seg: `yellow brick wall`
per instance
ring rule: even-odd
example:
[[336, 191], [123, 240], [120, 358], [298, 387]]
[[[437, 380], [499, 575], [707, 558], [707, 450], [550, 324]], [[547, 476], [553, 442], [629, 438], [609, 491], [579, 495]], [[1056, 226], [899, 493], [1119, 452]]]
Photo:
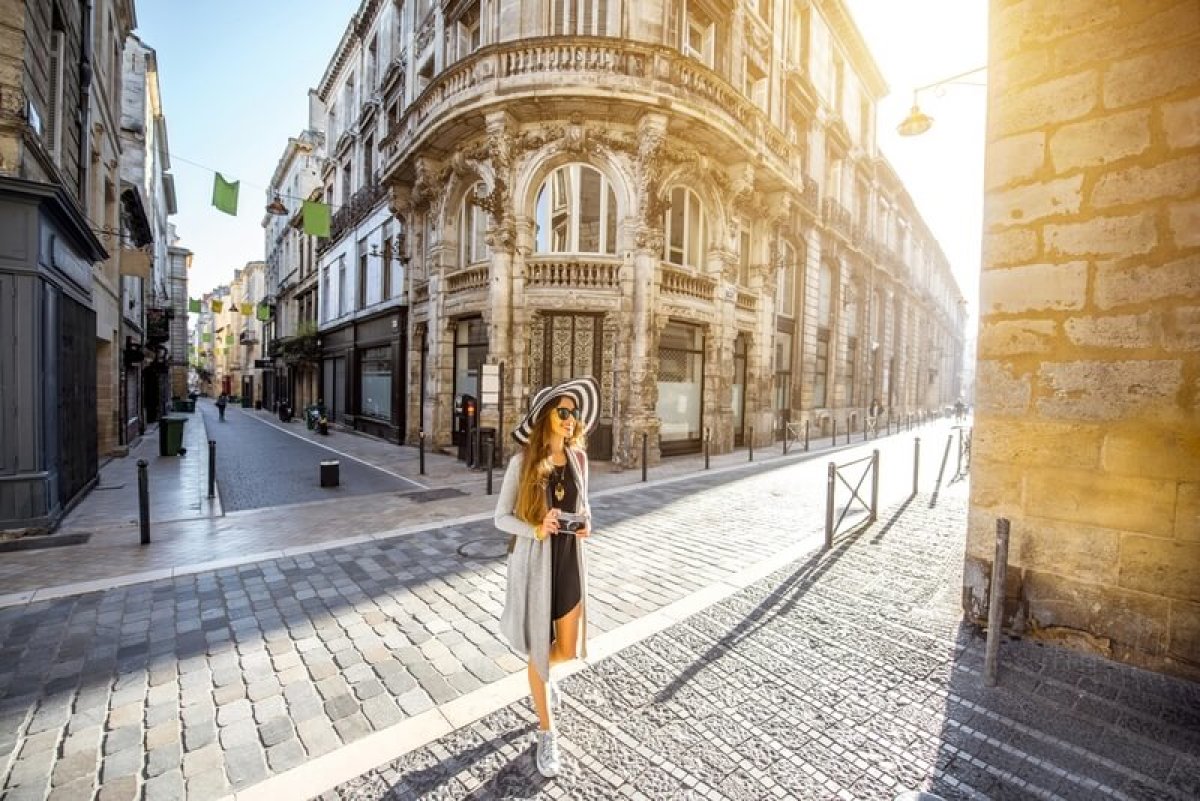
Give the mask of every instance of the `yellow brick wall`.
[[971, 618], [985, 616], [997, 517], [1012, 520], [1007, 613], [1017, 627], [1070, 635], [1115, 658], [1200, 678], [1200, 3], [1195, 0], [991, 0], [989, 108], [976, 424], [963, 605]]

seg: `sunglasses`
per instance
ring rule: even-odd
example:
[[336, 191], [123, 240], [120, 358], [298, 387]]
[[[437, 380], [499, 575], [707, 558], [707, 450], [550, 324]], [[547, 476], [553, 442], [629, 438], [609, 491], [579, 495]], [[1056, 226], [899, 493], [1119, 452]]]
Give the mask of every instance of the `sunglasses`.
[[573, 409], [565, 407], [556, 407], [554, 410], [559, 420], [565, 421], [569, 418], [580, 419], [580, 413], [578, 409]]

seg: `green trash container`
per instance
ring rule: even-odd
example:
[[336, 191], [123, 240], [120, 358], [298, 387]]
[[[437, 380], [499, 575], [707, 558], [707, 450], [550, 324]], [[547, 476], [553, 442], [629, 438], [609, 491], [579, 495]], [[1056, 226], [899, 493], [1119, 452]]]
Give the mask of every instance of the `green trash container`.
[[252, 400], [249, 396], [245, 396], [241, 398], [241, 408], [252, 408], [253, 405]]
[[195, 401], [188, 399], [175, 399], [173, 402], [173, 411], [185, 413], [195, 413]]
[[183, 444], [184, 425], [188, 422], [186, 417], [171, 415], [166, 415], [159, 422], [160, 446], [160, 456], [177, 456]]

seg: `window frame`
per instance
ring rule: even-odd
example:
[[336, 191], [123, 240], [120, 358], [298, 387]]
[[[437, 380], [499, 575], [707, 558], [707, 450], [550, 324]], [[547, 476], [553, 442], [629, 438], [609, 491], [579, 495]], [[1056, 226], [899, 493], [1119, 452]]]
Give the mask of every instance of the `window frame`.
[[[708, 249], [708, 222], [704, 204], [697, 193], [688, 187], [676, 186], [669, 191], [671, 204], [664, 213], [663, 230], [664, 249], [663, 260], [677, 266], [703, 270], [705, 266], [704, 260]], [[672, 243], [674, 228], [672, 217], [677, 208], [682, 208], [681, 217], [683, 228], [681, 243], [677, 249]], [[691, 229], [697, 220], [699, 224], [699, 233], [695, 232]], [[672, 258], [677, 251], [679, 255], [679, 262]], [[677, 198], [678, 193], [682, 193], [682, 203]], [[699, 253], [689, 253], [695, 249]]]
[[[619, 219], [615, 189], [603, 171], [585, 162], [572, 162], [555, 168], [542, 182], [534, 200], [534, 255], [571, 254], [606, 256], [616, 256]], [[584, 170], [594, 172], [599, 182], [599, 198], [597, 246], [596, 250], [581, 250], [582, 230], [584, 222], [581, 217]], [[555, 241], [556, 219], [560, 216], [566, 216], [566, 239], [560, 243]]]

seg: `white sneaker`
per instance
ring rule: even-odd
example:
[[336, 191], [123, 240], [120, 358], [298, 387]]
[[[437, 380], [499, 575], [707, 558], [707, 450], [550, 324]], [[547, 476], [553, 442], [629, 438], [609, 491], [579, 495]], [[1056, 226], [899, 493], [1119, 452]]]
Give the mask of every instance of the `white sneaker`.
[[551, 710], [556, 712], [561, 709], [562, 701], [561, 694], [558, 687], [558, 683], [552, 679], [546, 682], [548, 703]]
[[561, 762], [555, 730], [537, 732], [536, 766], [540, 774], [547, 778], [555, 778], [561, 770]]

